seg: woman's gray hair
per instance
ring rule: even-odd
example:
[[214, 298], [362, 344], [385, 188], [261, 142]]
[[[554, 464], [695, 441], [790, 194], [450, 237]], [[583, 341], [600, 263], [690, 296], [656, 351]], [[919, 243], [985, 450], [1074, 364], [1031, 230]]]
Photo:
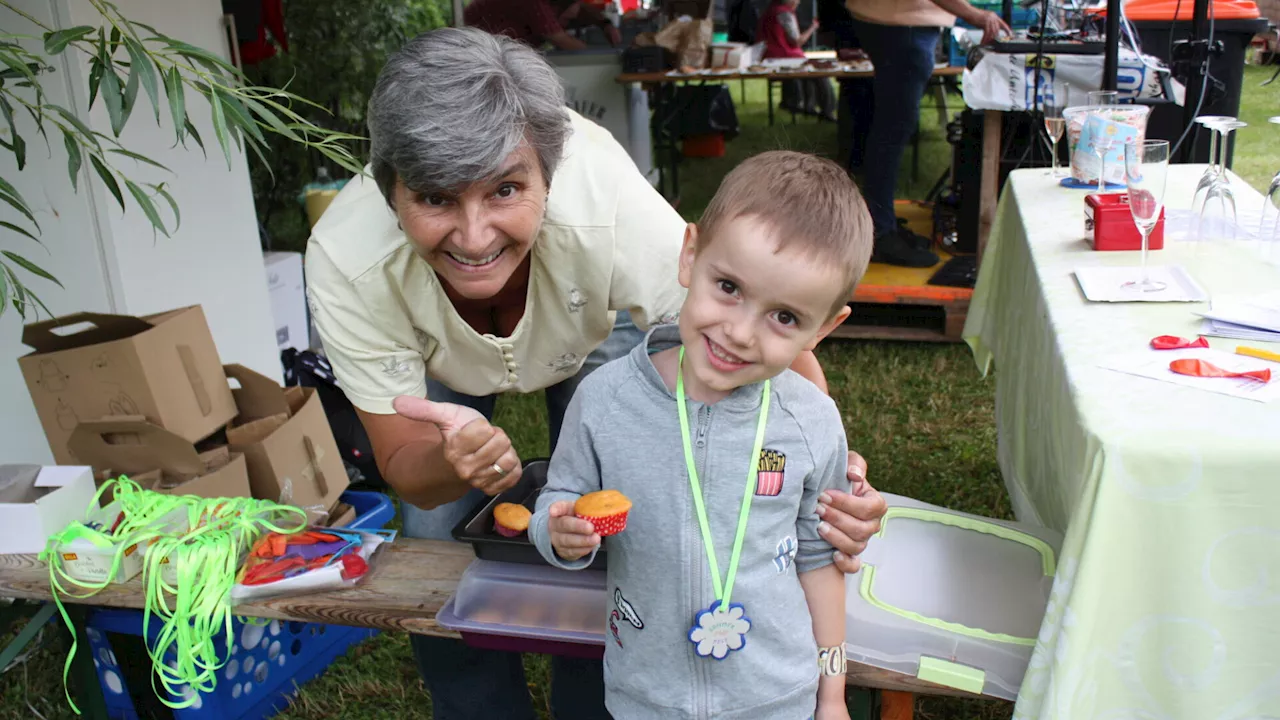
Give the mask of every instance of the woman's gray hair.
[[570, 130], [564, 92], [559, 77], [541, 55], [522, 43], [473, 28], [443, 28], [420, 34], [391, 56], [381, 70], [368, 107], [372, 174], [390, 205], [397, 177], [413, 192], [460, 192], [474, 183], [494, 177], [506, 159], [524, 141], [535, 151], [548, 188]]

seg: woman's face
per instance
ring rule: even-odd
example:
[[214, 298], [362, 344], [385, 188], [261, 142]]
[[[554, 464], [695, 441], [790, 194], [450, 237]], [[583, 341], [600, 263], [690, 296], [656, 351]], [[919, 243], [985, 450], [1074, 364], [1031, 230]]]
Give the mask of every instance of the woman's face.
[[544, 214], [548, 190], [535, 153], [526, 145], [521, 145], [504, 163], [495, 178], [475, 183], [460, 194], [436, 193], [420, 194], [408, 189], [398, 179], [394, 192], [394, 206], [402, 228], [419, 253], [430, 265], [440, 278], [464, 298], [475, 300], [488, 299], [498, 294], [527, 255], [536, 237]]

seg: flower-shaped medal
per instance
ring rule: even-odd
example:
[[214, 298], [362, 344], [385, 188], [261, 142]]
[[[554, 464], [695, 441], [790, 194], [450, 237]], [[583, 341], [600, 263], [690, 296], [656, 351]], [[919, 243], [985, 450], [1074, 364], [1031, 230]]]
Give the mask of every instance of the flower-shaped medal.
[[716, 598], [708, 608], [697, 613], [688, 636], [698, 655], [723, 660], [731, 652], [744, 648], [751, 624], [742, 604], [729, 602], [739, 562], [756, 481], [770, 401], [770, 381], [764, 381], [756, 435], [748, 469], [746, 485], [741, 503], [735, 538], [726, 579], [722, 582], [693, 453], [683, 380], [684, 348], [680, 349], [677, 379], [677, 400], [685, 459], [697, 517], [712, 579]]

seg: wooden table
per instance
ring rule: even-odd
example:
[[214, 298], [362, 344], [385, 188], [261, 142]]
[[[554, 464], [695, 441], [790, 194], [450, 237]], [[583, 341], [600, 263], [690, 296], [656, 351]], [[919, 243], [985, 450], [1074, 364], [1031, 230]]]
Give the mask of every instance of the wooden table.
[[[337, 591], [259, 601], [237, 605], [236, 614], [249, 617], [366, 627], [425, 635], [456, 638], [460, 635], [437, 624], [436, 615], [455, 591], [464, 570], [475, 558], [469, 544], [400, 538], [380, 551], [367, 577], [357, 586]], [[976, 697], [970, 694], [918, 680], [914, 677], [851, 662], [848, 667], [848, 684], [863, 688], [881, 690], [880, 719], [910, 719], [911, 693]], [[33, 555], [0, 555], [0, 596], [43, 602], [51, 601], [48, 568]], [[106, 588], [92, 598], [92, 606], [139, 609], [143, 608], [143, 590], [140, 578]], [[96, 675], [89, 664], [87, 674], [97, 688]], [[4, 653], [21, 651], [21, 647], [9, 647]], [[87, 659], [87, 653], [79, 652], [76, 658]], [[49, 619], [46, 611], [41, 622]]]
[[[660, 173], [659, 190], [673, 203], [679, 199], [679, 182], [678, 169], [680, 158], [678, 130], [667, 116], [667, 112], [674, 102], [677, 87], [682, 84], [728, 83], [736, 80], [763, 79], [771, 83], [789, 80], [814, 79], [850, 79], [875, 77], [874, 68], [859, 70], [839, 68], [798, 72], [776, 71], [756, 72], [746, 71], [682, 74], [675, 74], [671, 72], [621, 73], [615, 80], [620, 84], [640, 84], [650, 91], [652, 115], [651, 126], [654, 153]], [[932, 78], [953, 78], [963, 75], [963, 67], [939, 66], [934, 69]], [[772, 125], [772, 90], [770, 90], [769, 114]]]

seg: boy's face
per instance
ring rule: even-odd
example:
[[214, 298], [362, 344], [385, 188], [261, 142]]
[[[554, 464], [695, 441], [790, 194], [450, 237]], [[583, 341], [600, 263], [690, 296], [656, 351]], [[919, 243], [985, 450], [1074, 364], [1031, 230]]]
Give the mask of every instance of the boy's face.
[[841, 271], [795, 247], [779, 252], [770, 228], [748, 215], [725, 223], [699, 253], [696, 225], [688, 225], [680, 263], [679, 280], [688, 290], [678, 321], [686, 356], [686, 382], [695, 382], [713, 393], [722, 393], [778, 375], [795, 361], [801, 352], [811, 349], [850, 314], [846, 306], [833, 317], [831, 311], [845, 282]]

